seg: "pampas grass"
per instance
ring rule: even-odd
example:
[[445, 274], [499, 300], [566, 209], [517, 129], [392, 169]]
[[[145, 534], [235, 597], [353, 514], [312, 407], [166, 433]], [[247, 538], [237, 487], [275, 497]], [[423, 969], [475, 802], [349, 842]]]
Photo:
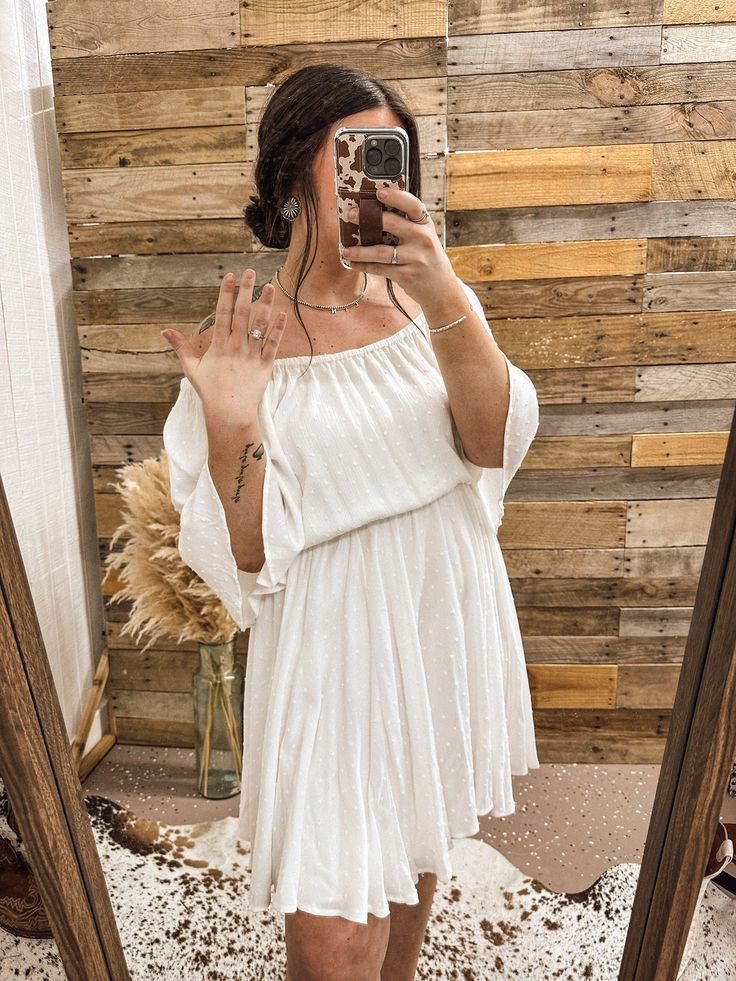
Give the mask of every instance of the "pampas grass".
[[[112, 598], [112, 602], [132, 601], [131, 614], [121, 630], [122, 634], [132, 635], [138, 644], [142, 638], [149, 638], [142, 651], [161, 639], [213, 644], [229, 642], [238, 628], [219, 598], [182, 560], [178, 550], [179, 514], [171, 501], [167, 454], [163, 449], [159, 458], [151, 458], [116, 469], [119, 482], [109, 485], [119, 493], [122, 502], [121, 521], [112, 538], [103, 583], [107, 582], [113, 570], [119, 570], [119, 580], [123, 585]], [[126, 539], [121, 551], [112, 550], [121, 537]]]

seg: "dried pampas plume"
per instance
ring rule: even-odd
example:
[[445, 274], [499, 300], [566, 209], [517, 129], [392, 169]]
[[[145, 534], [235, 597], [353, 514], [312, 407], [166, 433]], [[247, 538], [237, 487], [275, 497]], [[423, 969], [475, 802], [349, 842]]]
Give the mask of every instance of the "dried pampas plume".
[[[113, 570], [120, 570], [118, 578], [122, 585], [112, 597], [112, 602], [132, 601], [131, 614], [121, 630], [122, 634], [133, 635], [137, 644], [144, 635], [150, 637], [142, 652], [159, 640], [189, 641], [199, 643], [223, 643], [231, 639], [238, 628], [219, 598], [203, 580], [182, 561], [178, 548], [180, 517], [171, 500], [167, 454], [163, 449], [160, 456], [116, 469], [119, 482], [109, 485], [120, 494], [122, 520], [111, 540], [103, 584], [107, 582]], [[121, 551], [112, 551], [120, 538], [126, 539]]]

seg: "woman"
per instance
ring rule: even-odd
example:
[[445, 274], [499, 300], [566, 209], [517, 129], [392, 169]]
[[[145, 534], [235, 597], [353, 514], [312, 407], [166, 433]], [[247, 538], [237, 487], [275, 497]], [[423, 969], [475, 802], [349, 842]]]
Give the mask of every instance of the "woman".
[[[164, 431], [174, 505], [181, 513], [181, 557], [219, 595], [241, 630], [249, 626], [240, 833], [251, 845], [251, 909], [284, 911], [289, 981], [400, 981], [414, 977], [437, 880], [450, 881], [452, 839], [476, 834], [479, 814], [508, 815], [515, 810], [510, 777], [537, 766], [531, 703], [516, 613], [496, 533], [503, 511], [503, 497], [538, 428], [538, 405], [534, 385], [496, 346], [476, 293], [456, 276], [421, 200], [417, 124], [404, 102], [381, 81], [339, 65], [315, 65], [296, 71], [274, 91], [260, 122], [255, 182], [260, 194], [246, 210], [247, 222], [265, 246], [289, 251], [275, 276], [254, 300], [254, 270], [244, 270], [235, 304], [233, 282], [223, 279], [213, 326], [190, 342], [175, 330], [166, 332], [186, 375]], [[339, 263], [331, 138], [340, 125], [401, 125], [411, 138], [408, 190], [391, 189], [383, 201], [404, 214], [384, 213], [383, 225], [400, 244], [352, 248], [349, 271]]]

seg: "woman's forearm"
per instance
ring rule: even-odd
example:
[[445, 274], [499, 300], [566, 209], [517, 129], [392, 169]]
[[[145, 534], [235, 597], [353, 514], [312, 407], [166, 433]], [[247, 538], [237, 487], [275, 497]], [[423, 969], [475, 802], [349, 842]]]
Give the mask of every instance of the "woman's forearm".
[[252, 421], [237, 422], [213, 417], [205, 412], [208, 441], [208, 463], [211, 477], [224, 508], [233, 554], [239, 569], [250, 572], [259, 572], [265, 559], [262, 534], [263, 487], [266, 463], [260, 424], [256, 416]]

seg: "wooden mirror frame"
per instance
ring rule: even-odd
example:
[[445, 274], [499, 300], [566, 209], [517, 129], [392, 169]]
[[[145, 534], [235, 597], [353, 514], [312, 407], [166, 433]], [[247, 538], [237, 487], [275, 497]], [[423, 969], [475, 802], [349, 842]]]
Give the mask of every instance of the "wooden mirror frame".
[[[676, 694], [619, 973], [619, 981], [675, 981], [700, 891], [736, 748], [736, 414], [732, 422]], [[0, 643], [0, 768], [66, 973], [72, 981], [131, 981], [85, 804], [2, 482], [0, 476]]]

